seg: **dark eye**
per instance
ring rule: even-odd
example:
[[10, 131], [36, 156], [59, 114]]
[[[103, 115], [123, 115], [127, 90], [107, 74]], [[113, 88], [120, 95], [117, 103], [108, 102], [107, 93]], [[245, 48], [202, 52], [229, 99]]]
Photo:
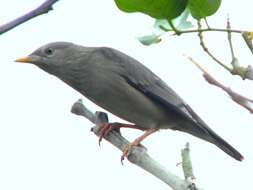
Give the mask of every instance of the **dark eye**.
[[53, 54], [53, 50], [51, 48], [47, 48], [46, 50], [45, 48], [45, 53], [48, 55], [52, 55]]

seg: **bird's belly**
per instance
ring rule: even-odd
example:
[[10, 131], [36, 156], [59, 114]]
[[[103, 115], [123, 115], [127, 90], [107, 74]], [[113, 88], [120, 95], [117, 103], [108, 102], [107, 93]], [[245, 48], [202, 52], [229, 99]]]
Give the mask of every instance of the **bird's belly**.
[[167, 113], [162, 106], [152, 100], [134, 88], [128, 86], [124, 83], [121, 85], [116, 85], [112, 84], [107, 84], [105, 89], [99, 85], [95, 85], [93, 89], [89, 89], [83, 94], [92, 101], [99, 106], [100, 106], [115, 115], [121, 118], [137, 125], [142, 128], [168, 128], [172, 127], [173, 122], [173, 118], [170, 118], [170, 114]]

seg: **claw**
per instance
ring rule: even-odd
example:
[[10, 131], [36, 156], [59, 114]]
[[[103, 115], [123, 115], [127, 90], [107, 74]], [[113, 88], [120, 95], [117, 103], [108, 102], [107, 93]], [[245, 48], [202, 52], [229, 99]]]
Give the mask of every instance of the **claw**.
[[124, 162], [125, 157], [127, 157], [130, 149], [131, 149], [132, 145], [130, 144], [132, 143], [128, 144], [124, 147], [123, 152], [121, 156], [121, 160], [120, 158], [121, 162], [121, 164], [124, 165], [123, 160]]
[[104, 137], [107, 136], [110, 131], [114, 129], [127, 128], [131, 128], [143, 130], [140, 128], [136, 127], [136, 126], [131, 124], [115, 123], [105, 123], [103, 124], [99, 127], [98, 133], [99, 135], [99, 147], [101, 144], [101, 142]]
[[102, 124], [99, 129], [98, 134], [99, 132], [99, 143], [98, 141], [100, 147], [101, 143], [101, 142], [104, 137], [109, 133], [112, 128], [111, 124], [107, 123], [103, 124]]
[[123, 166], [123, 162], [126, 156], [127, 157], [128, 157], [129, 153], [134, 146], [143, 146], [136, 140], [134, 141], [133, 142], [128, 144], [124, 147], [123, 152], [121, 156], [121, 163]]
[[158, 131], [158, 129], [152, 128], [147, 130], [146, 130], [144, 134], [135, 139], [133, 142], [128, 144], [124, 147], [123, 152], [121, 158], [121, 163], [123, 166], [123, 160], [126, 158], [124, 157], [128, 157], [129, 152], [133, 146], [143, 146], [140, 143], [148, 136], [152, 134], [157, 131]]
[[[139, 127], [135, 125], [130, 124], [114, 123], [105, 123], [101, 125], [98, 130], [99, 138], [99, 147], [101, 144], [101, 142], [103, 138], [107, 136], [110, 131], [114, 129], [127, 128], [131, 128], [135, 129], [144, 130], [144, 129]], [[123, 166], [123, 160], [126, 158], [124, 157], [128, 157], [129, 153], [129, 152], [133, 146], [139, 146], [141, 141], [145, 139], [145, 138], [158, 130], [157, 128], [153, 128], [146, 130], [144, 134], [135, 139], [133, 142], [128, 144], [124, 147], [123, 152], [121, 158], [121, 162]]]

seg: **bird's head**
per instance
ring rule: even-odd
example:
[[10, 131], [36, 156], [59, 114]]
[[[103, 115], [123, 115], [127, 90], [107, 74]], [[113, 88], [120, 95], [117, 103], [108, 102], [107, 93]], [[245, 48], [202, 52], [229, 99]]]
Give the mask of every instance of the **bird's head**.
[[86, 69], [88, 64], [90, 55], [92, 54], [93, 48], [76, 45], [72, 43], [66, 42], [54, 42], [45, 45], [39, 48], [29, 55], [25, 57], [21, 58], [15, 60], [15, 62], [27, 63], [31, 63], [37, 66], [47, 72], [57, 77], [76, 89], [79, 90], [85, 81], [86, 80], [82, 80], [90, 71]]
[[85, 57], [85, 52], [83, 47], [67, 42], [53, 42], [48, 44], [47, 44], [39, 48], [29, 55], [15, 60], [15, 62], [30, 63], [31, 63], [39, 67], [45, 71], [51, 74], [57, 75], [60, 72], [69, 68], [73, 67], [73, 64], [78, 63], [80, 58], [81, 59]]

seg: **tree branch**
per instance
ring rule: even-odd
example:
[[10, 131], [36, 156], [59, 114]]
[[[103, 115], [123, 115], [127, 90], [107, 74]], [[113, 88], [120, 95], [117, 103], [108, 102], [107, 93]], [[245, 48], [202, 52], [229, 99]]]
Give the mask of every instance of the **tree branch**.
[[238, 59], [235, 57], [233, 48], [232, 43], [230, 26], [229, 19], [227, 22], [227, 27], [228, 39], [231, 52], [232, 56], [232, 60], [231, 62], [232, 68], [228, 67], [225, 63], [222, 62], [211, 53], [205, 44], [204, 41], [203, 35], [201, 29], [201, 24], [199, 20], [198, 24], [198, 28], [200, 32], [199, 31], [198, 35], [200, 41], [200, 44], [204, 52], [205, 52], [217, 63], [229, 72], [234, 75], [236, 75], [240, 76], [243, 80], [246, 79], [253, 80], [253, 69], [249, 64], [248, 67], [243, 67], [245, 66], [240, 65]]
[[[134, 147], [130, 150], [129, 155], [127, 155], [128, 160], [132, 163], [136, 165], [155, 176], [161, 180], [175, 190], [190, 190], [193, 184], [193, 183], [188, 180], [184, 180], [173, 174], [147, 154], [147, 149], [142, 146], [137, 146], [139, 147]], [[99, 136], [98, 131], [99, 127], [104, 123], [108, 123], [108, 118], [106, 113], [102, 112], [97, 112], [94, 114], [82, 104], [82, 100], [79, 100], [73, 104], [71, 111], [72, 113], [83, 116], [96, 125], [91, 130], [95, 135]], [[104, 138], [113, 145], [122, 151], [127, 144], [130, 142], [124, 138], [121, 134], [119, 129], [112, 129]]]
[[[241, 34], [245, 32], [247, 32], [247, 31], [235, 29], [231, 29], [219, 28], [213, 28], [209, 26], [207, 28], [199, 29], [183, 30], [177, 30], [179, 29], [175, 30], [178, 32], [176, 33], [177, 35], [186, 34], [194, 33], [205, 32], [226, 32], [237, 33]], [[171, 32], [171, 30], [169, 30], [166, 28], [162, 26], [160, 26], [161, 29], [168, 32]]]
[[[231, 72], [232, 72], [232, 69], [231, 69], [223, 63], [210, 52], [206, 46], [204, 42], [204, 40], [202, 32], [200, 32], [199, 31], [198, 36], [200, 40], [200, 44], [202, 48], [204, 51], [205, 52], [216, 62], [228, 71]], [[198, 29], [201, 30], [201, 24], [199, 20], [198, 23]]]
[[[234, 51], [232, 44], [231, 34], [233, 33], [237, 33], [241, 34], [252, 53], [253, 53], [253, 42], [252, 44], [253, 36], [253, 32], [240, 30], [232, 29], [231, 30], [229, 18], [227, 20], [227, 25], [226, 29], [220, 28], [213, 28], [208, 25], [206, 18], [204, 18], [205, 23], [207, 26], [207, 28], [202, 28], [200, 21], [196, 22], [198, 23], [198, 27], [197, 29], [187, 30], [178, 30], [178, 29], [174, 27], [172, 21], [168, 22], [172, 29], [168, 29], [162, 25], [158, 26], [165, 32], [169, 32], [173, 31], [175, 35], [178, 35], [190, 33], [198, 33], [198, 36], [200, 40], [200, 44], [204, 52], [208, 54], [209, 58], [210, 57], [217, 63], [232, 74], [235, 75], [239, 75], [243, 80], [246, 79], [253, 80], [253, 68], [249, 65], [246, 67], [238, 64], [238, 60], [235, 56]], [[228, 40], [232, 57], [232, 61], [231, 62], [232, 68], [231, 68], [221, 61], [211, 53], [207, 47], [204, 42], [203, 33], [205, 32], [226, 32], [228, 35]], [[162, 35], [164, 34], [166, 33], [162, 33]]]
[[219, 82], [213, 77], [205, 70], [192, 58], [188, 56], [186, 56], [190, 61], [196, 65], [198, 69], [202, 71], [203, 75], [203, 76], [208, 83], [218, 87], [225, 91], [231, 98], [232, 100], [249, 111], [251, 113], [253, 113], [253, 107], [252, 109], [253, 104], [253, 100], [239, 94], [240, 93], [235, 92], [228, 87], [227, 87]]
[[35, 9], [15, 19], [14, 20], [7, 23], [1, 26], [0, 27], [0, 35], [4, 33], [9, 31], [10, 30], [23, 23], [37, 16], [47, 13], [51, 10], [53, 10], [52, 5], [58, 1], [59, 0], [47, 0], [38, 7]]
[[[232, 36], [231, 31], [229, 31], [231, 28], [229, 17], [227, 19], [227, 28], [228, 30], [227, 35], [230, 49], [232, 60], [233, 60], [236, 58], [235, 55], [232, 42]], [[234, 69], [235, 65], [233, 63], [233, 61], [231, 63]]]

